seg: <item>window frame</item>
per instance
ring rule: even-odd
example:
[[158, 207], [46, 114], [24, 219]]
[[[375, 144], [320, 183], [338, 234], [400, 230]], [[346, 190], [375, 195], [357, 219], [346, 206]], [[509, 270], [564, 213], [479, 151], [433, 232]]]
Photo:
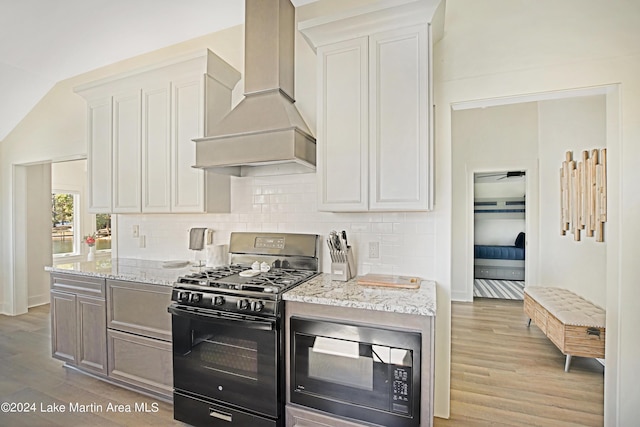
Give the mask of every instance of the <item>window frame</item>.
[[[70, 194], [73, 198], [73, 227], [72, 225], [73, 234], [72, 238], [73, 244], [72, 251], [64, 253], [52, 253], [53, 259], [60, 259], [68, 257], [82, 256], [81, 235], [82, 223], [80, 216], [80, 211], [81, 195], [79, 191], [72, 190], [52, 189], [52, 199], [54, 194]], [[53, 205], [52, 207], [52, 215], [53, 213]], [[53, 243], [53, 236], [52, 241]]]

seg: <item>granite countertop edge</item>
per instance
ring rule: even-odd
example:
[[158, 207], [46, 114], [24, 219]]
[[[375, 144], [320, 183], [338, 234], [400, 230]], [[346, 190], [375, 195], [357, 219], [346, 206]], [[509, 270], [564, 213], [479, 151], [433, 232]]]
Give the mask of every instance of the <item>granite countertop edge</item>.
[[125, 259], [118, 259], [110, 260], [104, 260], [88, 261], [68, 263], [44, 267], [49, 272], [115, 280], [127, 281], [166, 286], [172, 286], [179, 276], [185, 275], [193, 272], [190, 267], [180, 268], [162, 268], [162, 261]]

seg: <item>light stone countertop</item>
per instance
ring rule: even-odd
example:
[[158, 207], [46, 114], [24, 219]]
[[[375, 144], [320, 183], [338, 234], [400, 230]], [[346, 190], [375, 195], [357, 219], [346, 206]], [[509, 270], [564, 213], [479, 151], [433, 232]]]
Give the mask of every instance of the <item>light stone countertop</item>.
[[94, 261], [88, 261], [68, 263], [45, 267], [45, 270], [54, 273], [63, 273], [102, 278], [171, 286], [178, 277], [198, 271], [198, 267], [190, 266], [179, 268], [163, 268], [163, 261], [142, 260], [134, 259], [110, 259], [98, 259]]
[[357, 277], [347, 282], [331, 281], [331, 275], [324, 273], [284, 293], [283, 300], [290, 301], [380, 311], [427, 316], [436, 316], [436, 282], [429, 280], [422, 280], [420, 288], [416, 289], [393, 288], [387, 287], [357, 285]]

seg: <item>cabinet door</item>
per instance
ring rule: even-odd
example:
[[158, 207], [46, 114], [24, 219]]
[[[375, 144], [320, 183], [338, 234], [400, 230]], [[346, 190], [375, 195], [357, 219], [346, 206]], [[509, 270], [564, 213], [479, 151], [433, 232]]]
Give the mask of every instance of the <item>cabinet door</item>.
[[140, 96], [140, 91], [136, 90], [126, 94], [115, 96], [113, 102], [113, 213], [135, 213], [141, 211], [141, 145], [140, 122], [141, 115]]
[[95, 298], [77, 295], [77, 306], [78, 344], [78, 366], [93, 371], [107, 375], [106, 328], [106, 305], [104, 299]]
[[143, 88], [142, 95], [142, 212], [169, 212], [171, 207], [171, 152], [170, 129], [170, 84], [162, 84], [157, 86]]
[[52, 356], [55, 358], [71, 364], [76, 365], [78, 361], [78, 330], [76, 302], [77, 298], [76, 295], [52, 290], [50, 294], [51, 296], [51, 320], [52, 332], [51, 336], [52, 342]]
[[109, 377], [125, 382], [168, 397], [172, 396], [173, 388], [173, 356], [171, 343], [139, 336], [109, 329], [108, 334], [108, 347]]
[[317, 51], [319, 91], [317, 157], [318, 189], [319, 194], [318, 209], [326, 211], [366, 211], [368, 207], [368, 107], [367, 37], [356, 39], [320, 47]]
[[112, 208], [112, 113], [112, 97], [107, 97], [88, 102], [87, 119], [87, 144], [88, 162], [87, 166], [88, 186], [88, 211], [92, 213], [110, 213]]
[[195, 143], [192, 139], [203, 136], [203, 108], [204, 103], [202, 87], [203, 83], [201, 79], [190, 79], [192, 80], [176, 81], [173, 84], [172, 109], [172, 135], [171, 140], [173, 157], [171, 169], [172, 179], [172, 212], [204, 212], [205, 208], [204, 201], [204, 170], [192, 168], [195, 163]]
[[426, 210], [430, 208], [429, 197], [430, 144], [429, 125], [429, 50], [426, 24], [377, 34], [370, 37], [370, 67], [370, 197], [369, 206], [371, 210]]

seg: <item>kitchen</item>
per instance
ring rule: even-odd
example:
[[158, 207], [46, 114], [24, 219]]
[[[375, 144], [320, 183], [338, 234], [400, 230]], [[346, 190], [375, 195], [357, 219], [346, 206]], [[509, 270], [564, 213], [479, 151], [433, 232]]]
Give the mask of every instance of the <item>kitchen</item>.
[[[186, 249], [188, 229], [195, 226], [211, 226], [217, 243], [224, 243], [232, 230], [254, 229], [254, 225], [261, 224], [263, 231], [277, 231], [278, 224], [286, 224], [287, 231], [326, 234], [333, 229], [348, 228], [356, 247], [362, 272], [369, 265], [376, 266], [376, 271], [396, 272], [434, 279], [439, 283], [438, 309], [446, 318], [449, 311], [447, 300], [451, 260], [447, 243], [451, 225], [447, 205], [449, 197], [447, 156], [450, 151], [448, 131], [450, 117], [446, 106], [438, 115], [436, 130], [443, 133], [436, 137], [436, 161], [438, 165], [436, 179], [436, 209], [431, 213], [392, 213], [324, 214], [315, 209], [315, 179], [307, 174], [298, 175], [294, 184], [282, 178], [250, 177], [235, 179], [231, 185], [240, 190], [241, 197], [231, 203], [239, 203], [243, 208], [230, 214], [207, 214], [206, 223], [200, 215], [121, 215], [124, 225], [119, 223], [118, 258], [141, 252], [140, 256], [155, 259], [190, 259], [193, 255]], [[27, 154], [13, 142], [28, 139], [29, 131], [26, 126], [18, 129], [3, 145], [3, 174], [5, 164], [27, 164], [43, 159], [71, 158], [83, 153], [84, 130], [71, 126], [63, 118], [48, 129], [50, 136], [59, 135], [64, 144]], [[297, 34], [296, 68], [296, 105], [307, 120], [310, 128], [315, 128], [315, 55], [307, 43]], [[458, 94], [444, 90], [441, 102], [436, 99], [436, 106], [471, 99], [484, 99], [493, 97], [576, 87], [560, 78], [556, 83], [545, 85], [524, 84], [507, 92], [478, 83], [475, 89]], [[70, 87], [106, 76], [112, 69], [100, 71], [55, 89], [65, 93], [61, 98], [75, 117], [84, 117], [84, 107], [81, 99], [73, 97]], [[436, 347], [436, 372], [447, 372], [449, 363], [448, 321], [438, 322], [438, 343]], [[243, 69], [242, 60], [237, 57], [241, 44], [219, 35], [222, 40], [215, 40], [216, 53], [223, 55], [238, 69]], [[7, 244], [3, 244], [4, 276], [5, 289], [3, 296], [13, 295], [13, 250]], [[580, 86], [590, 86], [612, 81], [629, 81], [622, 77], [584, 76]], [[139, 248], [139, 241], [129, 235], [128, 230], [138, 223], [142, 234], [147, 236], [146, 248]], [[436, 376], [436, 396], [449, 390], [447, 374]], [[12, 227], [6, 225], [13, 215], [7, 208], [3, 208], [3, 236], [12, 236]], [[362, 254], [369, 254], [369, 241], [380, 241], [380, 258], [368, 258]], [[314, 18], [314, 5], [299, 9], [299, 21]], [[3, 178], [3, 194], [10, 194], [14, 180], [5, 174]], [[458, 12], [469, 5], [447, 2], [447, 11]], [[329, 271], [328, 257], [323, 257], [323, 271]], [[623, 298], [619, 303], [623, 307], [634, 298]], [[153, 58], [147, 57], [136, 61], [151, 63]], [[633, 172], [624, 168], [628, 178], [633, 180]], [[621, 283], [622, 293], [633, 291]], [[624, 342], [633, 342], [633, 338], [625, 336]], [[625, 375], [615, 381], [626, 383]], [[620, 237], [625, 246], [633, 244]], [[15, 304], [21, 304], [19, 292]], [[454, 37], [456, 27], [452, 24], [451, 30]], [[633, 152], [634, 148], [626, 147], [627, 152]], [[8, 307], [5, 312], [17, 312]], [[633, 109], [626, 116], [634, 116]], [[612, 305], [618, 300], [607, 300]], [[455, 88], [455, 83], [449, 83], [449, 87]], [[624, 142], [630, 137], [625, 133]], [[622, 211], [623, 216], [632, 212]], [[167, 52], [165, 57], [174, 56]], [[615, 399], [608, 404], [615, 405]], [[633, 108], [624, 104], [623, 108]]]

